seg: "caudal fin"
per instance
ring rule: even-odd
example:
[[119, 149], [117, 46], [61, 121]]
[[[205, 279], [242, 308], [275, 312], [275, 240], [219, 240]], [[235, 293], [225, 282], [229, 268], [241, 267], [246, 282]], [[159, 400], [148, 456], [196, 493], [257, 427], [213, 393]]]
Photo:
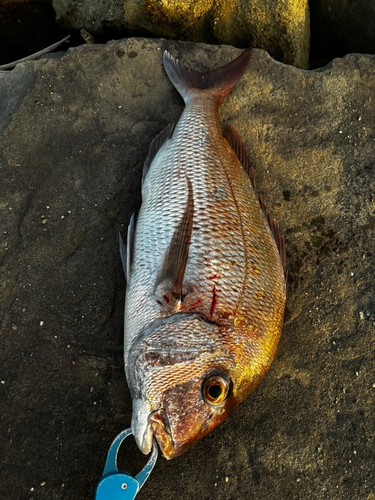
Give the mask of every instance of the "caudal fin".
[[245, 72], [252, 54], [252, 47], [249, 47], [237, 58], [224, 66], [205, 73], [201, 73], [187, 68], [183, 65], [166, 51], [164, 52], [163, 61], [165, 69], [171, 81], [185, 101], [192, 89], [212, 89], [212, 93], [222, 100], [232, 89]]

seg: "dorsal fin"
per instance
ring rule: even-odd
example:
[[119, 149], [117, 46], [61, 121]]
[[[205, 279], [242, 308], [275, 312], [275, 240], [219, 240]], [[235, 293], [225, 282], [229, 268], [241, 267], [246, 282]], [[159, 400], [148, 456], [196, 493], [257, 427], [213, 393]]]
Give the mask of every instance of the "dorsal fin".
[[275, 221], [275, 220], [271, 218], [269, 211], [267, 209], [265, 204], [260, 196], [258, 195], [259, 202], [262, 209], [265, 215], [270, 228], [276, 243], [279, 253], [282, 265], [284, 271], [285, 281], [287, 278], [286, 258], [285, 241], [285, 237], [280, 232], [279, 225]]
[[249, 177], [256, 195], [259, 197], [256, 188], [253, 168], [252, 168], [250, 159], [248, 155], [247, 151], [243, 143], [235, 129], [229, 124], [224, 134], [225, 139], [227, 140], [230, 146]]
[[167, 303], [172, 299], [182, 300], [182, 288], [188, 255], [193, 223], [194, 202], [192, 185], [190, 179], [186, 178], [187, 182], [188, 192], [187, 200], [184, 212], [181, 220], [174, 232], [169, 246], [165, 254], [162, 264], [160, 265], [155, 284], [154, 292], [157, 297], [162, 298], [167, 297]]
[[278, 249], [285, 277], [287, 277], [286, 262], [285, 239], [283, 235], [281, 235], [279, 227], [268, 211], [265, 204], [257, 192], [255, 184], [254, 173], [251, 164], [251, 162], [245, 147], [241, 139], [235, 129], [229, 125], [225, 131], [224, 136], [249, 177], [255, 193], [259, 201], [260, 206], [265, 215]]
[[163, 145], [172, 135], [174, 125], [175, 124], [171, 123], [164, 128], [152, 141], [149, 147], [149, 152], [144, 164], [142, 178], [142, 186], [143, 184], [150, 166], [152, 162], [156, 155]]

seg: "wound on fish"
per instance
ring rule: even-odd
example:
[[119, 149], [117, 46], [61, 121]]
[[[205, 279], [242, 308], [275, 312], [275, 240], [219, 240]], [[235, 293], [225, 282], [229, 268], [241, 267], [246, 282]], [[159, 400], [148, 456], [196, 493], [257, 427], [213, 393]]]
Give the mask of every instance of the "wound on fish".
[[216, 286], [214, 286], [212, 292], [212, 300], [210, 312], [210, 320], [212, 320], [214, 311], [217, 303]]

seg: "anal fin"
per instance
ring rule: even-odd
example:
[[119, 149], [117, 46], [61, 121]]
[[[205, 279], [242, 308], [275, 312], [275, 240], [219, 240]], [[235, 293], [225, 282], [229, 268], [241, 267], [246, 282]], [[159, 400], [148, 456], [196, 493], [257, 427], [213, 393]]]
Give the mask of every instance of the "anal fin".
[[172, 135], [173, 131], [174, 124], [171, 123], [164, 128], [152, 141], [149, 147], [149, 152], [144, 164], [142, 178], [142, 186], [148, 172], [150, 166], [153, 160], [161, 148]]

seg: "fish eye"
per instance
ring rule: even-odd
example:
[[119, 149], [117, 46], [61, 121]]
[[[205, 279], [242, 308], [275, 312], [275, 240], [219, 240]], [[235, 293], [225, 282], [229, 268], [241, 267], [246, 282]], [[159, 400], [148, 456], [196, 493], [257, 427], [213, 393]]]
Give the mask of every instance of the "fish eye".
[[217, 405], [220, 404], [227, 398], [229, 390], [229, 385], [228, 381], [224, 378], [218, 375], [214, 375], [205, 380], [203, 384], [202, 389], [203, 396], [206, 402], [213, 405]]

